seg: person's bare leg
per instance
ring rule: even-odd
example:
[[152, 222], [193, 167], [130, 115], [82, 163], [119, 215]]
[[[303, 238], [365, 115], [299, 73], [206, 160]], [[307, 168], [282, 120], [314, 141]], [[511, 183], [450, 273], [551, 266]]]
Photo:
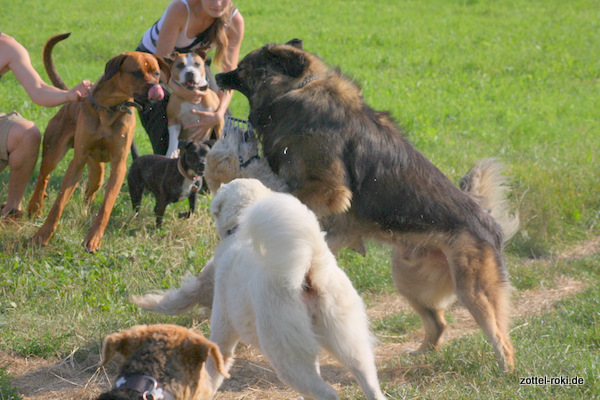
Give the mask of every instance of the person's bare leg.
[[41, 135], [39, 130], [33, 122], [24, 120], [14, 123], [10, 129], [7, 142], [8, 158], [8, 163], [10, 171], [9, 177], [8, 192], [6, 202], [1, 212], [3, 216], [8, 214], [12, 210], [21, 210], [21, 205], [26, 188], [36, 164], [41, 140]]

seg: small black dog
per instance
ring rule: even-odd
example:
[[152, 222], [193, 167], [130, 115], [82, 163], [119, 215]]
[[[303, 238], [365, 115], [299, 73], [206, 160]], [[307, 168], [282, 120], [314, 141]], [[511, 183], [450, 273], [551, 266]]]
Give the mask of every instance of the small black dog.
[[188, 198], [190, 211], [178, 214], [180, 218], [189, 218], [195, 211], [197, 192], [202, 189], [203, 177], [207, 153], [211, 150], [208, 142], [180, 141], [179, 146], [180, 154], [179, 158], [169, 158], [165, 156], [153, 154], [145, 155], [135, 159], [130, 167], [127, 179], [132, 205], [136, 213], [138, 212], [145, 188], [150, 190], [156, 198], [156, 204], [154, 210], [157, 228], [161, 227], [164, 213], [167, 205]]

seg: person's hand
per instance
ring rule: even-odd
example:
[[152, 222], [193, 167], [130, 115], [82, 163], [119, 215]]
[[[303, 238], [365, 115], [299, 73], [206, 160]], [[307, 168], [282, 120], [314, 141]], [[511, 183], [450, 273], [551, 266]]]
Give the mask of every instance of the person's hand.
[[193, 89], [195, 90], [189, 90], [190, 94], [190, 98], [191, 99], [187, 100], [194, 104], [198, 104], [202, 101], [203, 97], [207, 94], [207, 90]]
[[211, 130], [221, 123], [222, 127], [224, 123], [224, 115], [217, 112], [204, 111], [192, 110], [193, 113], [198, 115], [198, 122], [186, 126], [183, 128], [187, 129], [194, 130], [193, 131], [189, 138], [191, 140], [208, 140]]
[[67, 92], [67, 101], [79, 101], [83, 98], [87, 97], [89, 95], [89, 91], [92, 86], [90, 80], [84, 80]]

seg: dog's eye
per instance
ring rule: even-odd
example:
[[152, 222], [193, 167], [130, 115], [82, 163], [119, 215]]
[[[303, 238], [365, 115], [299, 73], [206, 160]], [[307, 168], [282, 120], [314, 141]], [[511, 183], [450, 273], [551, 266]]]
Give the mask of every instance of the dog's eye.
[[196, 62], [194, 63], [194, 67], [199, 67], [200, 65], [200, 63]]
[[179, 62], [176, 66], [176, 68], [181, 69], [182, 69], [186, 66], [185, 65], [183, 62]]
[[136, 78], [140, 78], [140, 79], [144, 77], [144, 73], [140, 70], [136, 70], [131, 72], [131, 74]]

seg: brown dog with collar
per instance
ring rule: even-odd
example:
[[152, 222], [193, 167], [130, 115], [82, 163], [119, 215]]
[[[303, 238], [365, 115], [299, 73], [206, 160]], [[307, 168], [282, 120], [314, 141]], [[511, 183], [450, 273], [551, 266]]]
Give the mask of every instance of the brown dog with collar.
[[112, 389], [100, 395], [96, 400], [137, 400], [141, 399], [184, 400], [207, 400], [211, 398], [210, 382], [206, 369], [206, 362], [210, 357], [218, 370], [224, 377], [229, 378], [218, 346], [204, 337], [200, 331], [169, 324], [158, 324], [154, 325], [138, 325], [126, 330], [109, 335], [105, 338], [102, 351], [102, 364], [106, 365], [116, 353], [120, 353], [125, 359]]
[[202, 137], [196, 137], [185, 127], [198, 122], [199, 116], [193, 111], [214, 111], [218, 108], [220, 101], [216, 93], [208, 87], [205, 65], [206, 61], [206, 53], [201, 50], [188, 53], [181, 53], [175, 52], [165, 58], [166, 63], [170, 65], [172, 81], [189, 90], [199, 89], [206, 92], [199, 103], [195, 104], [187, 101], [171, 92], [167, 108], [167, 113], [169, 137], [169, 145], [165, 156], [172, 158], [177, 156], [178, 140], [196, 140], [201, 142], [209, 139], [214, 132], [215, 139], [221, 139], [223, 127], [219, 126]]
[[[88, 252], [96, 252], [99, 248], [117, 196], [122, 186], [127, 170], [126, 163], [134, 133], [136, 118], [132, 111], [136, 100], [159, 99], [165, 97], [159, 82], [162, 71], [168, 79], [171, 72], [165, 62], [150, 54], [138, 52], [127, 52], [110, 59], [106, 65], [104, 74], [94, 86], [89, 97], [77, 103], [70, 103], [62, 107], [47, 125], [43, 140], [42, 161], [36, 187], [28, 206], [28, 215], [33, 216], [40, 214], [50, 174], [70, 148], [74, 148], [74, 156], [65, 174], [58, 196], [43, 225], [32, 238], [35, 244], [46, 245], [54, 233], [65, 206], [72, 195], [87, 163], [89, 178], [85, 197], [86, 203], [91, 203], [104, 178], [104, 163], [112, 162], [111, 173], [106, 186], [104, 200], [90, 230], [83, 243]], [[44, 64], [49, 77], [56, 87], [67, 89], [54, 67], [51, 54], [55, 44], [67, 38], [69, 33], [51, 37], [43, 48]]]

